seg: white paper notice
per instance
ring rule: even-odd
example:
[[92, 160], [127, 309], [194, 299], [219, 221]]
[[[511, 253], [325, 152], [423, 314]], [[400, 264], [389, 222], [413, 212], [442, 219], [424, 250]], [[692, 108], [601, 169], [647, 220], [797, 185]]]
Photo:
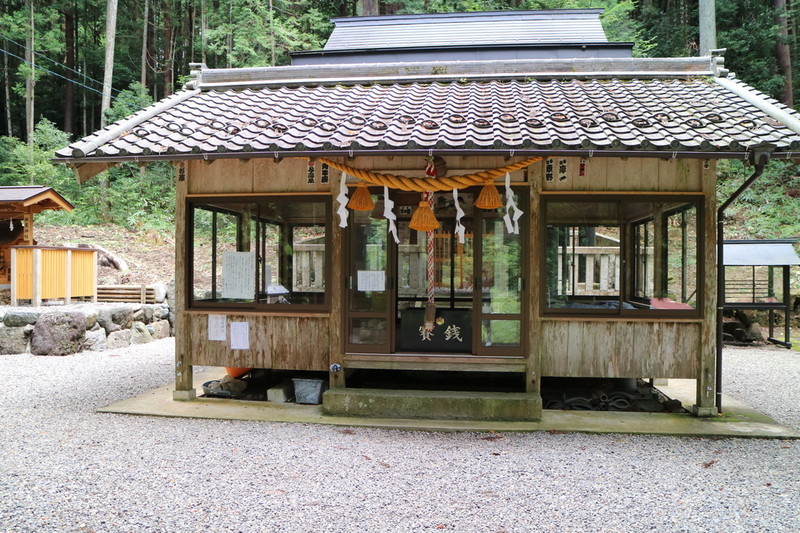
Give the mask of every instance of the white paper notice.
[[222, 263], [222, 297], [226, 299], [253, 299], [255, 292], [255, 252], [231, 252], [227, 251], [223, 252]]
[[235, 349], [244, 350], [249, 349], [249, 324], [246, 322], [230, 322], [231, 344], [230, 349]]
[[357, 271], [357, 290], [363, 292], [369, 291], [380, 292], [385, 291], [385, 271]]
[[214, 314], [210, 314], [208, 317], [208, 340], [215, 341], [226, 341], [226, 327], [227, 323], [226, 319], [226, 315]]

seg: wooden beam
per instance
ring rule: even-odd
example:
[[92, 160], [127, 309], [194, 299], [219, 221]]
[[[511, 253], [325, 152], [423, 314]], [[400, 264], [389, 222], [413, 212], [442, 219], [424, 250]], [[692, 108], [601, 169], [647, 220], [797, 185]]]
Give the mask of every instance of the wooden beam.
[[114, 166], [107, 163], [82, 163], [84, 164], [79, 164], [72, 167], [74, 174], [81, 185], [98, 174]]

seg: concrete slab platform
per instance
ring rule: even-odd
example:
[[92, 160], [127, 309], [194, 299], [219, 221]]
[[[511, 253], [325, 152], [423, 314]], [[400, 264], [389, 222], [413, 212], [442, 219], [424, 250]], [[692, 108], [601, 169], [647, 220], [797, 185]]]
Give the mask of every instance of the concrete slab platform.
[[[172, 395], [174, 388], [170, 385], [121, 401], [99, 410], [100, 412], [138, 415], [273, 422], [325, 424], [329, 425], [431, 431], [490, 431], [531, 432], [535, 431], [664, 435], [694, 437], [733, 437], [799, 439], [800, 433], [784, 426], [765, 415], [727, 396], [723, 396], [724, 415], [707, 418], [697, 418], [690, 414], [545, 410], [540, 422], [505, 421], [435, 420], [331, 416], [323, 414], [322, 406], [198, 397], [189, 401], [174, 401]], [[695, 400], [695, 380], [669, 380], [669, 384], [658, 388], [671, 398], [680, 400], [689, 409]], [[220, 369], [210, 369], [194, 375], [199, 395], [203, 393], [199, 384], [221, 377]]]

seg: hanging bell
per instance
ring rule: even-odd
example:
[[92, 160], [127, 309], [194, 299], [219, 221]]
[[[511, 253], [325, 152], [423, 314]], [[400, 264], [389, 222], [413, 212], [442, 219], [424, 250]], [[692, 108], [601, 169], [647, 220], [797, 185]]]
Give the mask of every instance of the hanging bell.
[[493, 180], [489, 180], [484, 185], [474, 203], [474, 206], [482, 209], [486, 209], [490, 210], [500, 208], [503, 204], [498, 190]]
[[374, 203], [365, 182], [360, 182], [357, 187], [355, 192], [352, 195], [347, 205], [348, 208], [359, 211], [372, 211], [374, 207]]
[[409, 223], [409, 228], [419, 231], [432, 231], [440, 227], [440, 224], [427, 201], [421, 201], [418, 207], [414, 213]]

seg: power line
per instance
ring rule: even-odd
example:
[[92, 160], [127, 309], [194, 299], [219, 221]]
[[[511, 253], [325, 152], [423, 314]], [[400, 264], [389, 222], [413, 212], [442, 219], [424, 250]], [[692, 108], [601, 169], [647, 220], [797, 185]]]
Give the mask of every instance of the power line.
[[[41, 57], [78, 75], [102, 86], [103, 82], [95, 79], [80, 71], [78, 71], [47, 56], [29, 48], [23, 44], [4, 36], [3, 39], [16, 45], [23, 49], [31, 52], [36, 55]], [[112, 91], [120, 92], [119, 90], [112, 88]]]
[[[44, 67], [35, 64], [17, 55], [2, 48], [0, 48], [0, 52], [2, 52], [12, 57], [16, 58], [33, 67], [63, 79], [71, 83], [75, 84], [84, 88], [102, 95], [102, 91], [100, 91], [92, 87], [83, 84], [73, 79], [70, 79], [58, 73], [52, 71]], [[117, 97], [113, 96], [110, 97], [114, 100], [117, 100]]]

